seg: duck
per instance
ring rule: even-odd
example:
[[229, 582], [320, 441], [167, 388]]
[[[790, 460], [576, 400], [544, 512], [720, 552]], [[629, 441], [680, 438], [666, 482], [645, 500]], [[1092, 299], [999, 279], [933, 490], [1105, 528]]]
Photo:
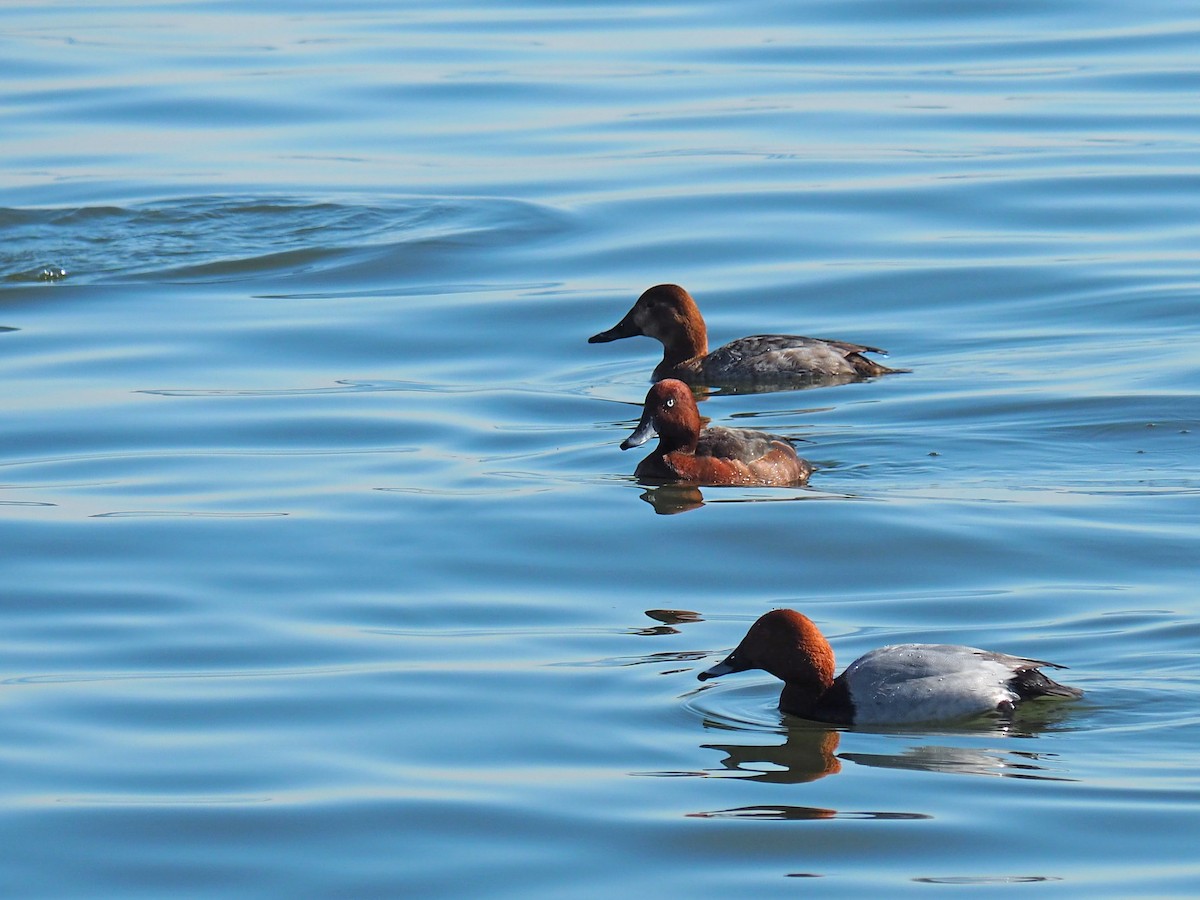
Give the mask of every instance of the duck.
[[763, 386], [801, 387], [824, 383], [844, 383], [872, 377], [909, 371], [887, 367], [863, 355], [868, 353], [887, 354], [880, 348], [850, 342], [793, 335], [757, 335], [734, 340], [709, 354], [706, 324], [693, 297], [678, 284], [658, 284], [644, 291], [623, 318], [614, 327], [589, 337], [588, 343], [604, 343], [639, 335], [649, 336], [663, 343], [663, 359], [652, 372], [652, 382], [672, 377], [696, 386], [727, 388]]
[[754, 430], [715, 426], [701, 430], [701, 421], [695, 398], [690, 387], [679, 379], [664, 379], [654, 384], [647, 393], [641, 418], [634, 432], [620, 444], [622, 451], [641, 445], [657, 434], [658, 446], [636, 466], [635, 476], [642, 479], [667, 483], [682, 482], [699, 485], [788, 486], [805, 484], [815, 467], [798, 455], [790, 439], [781, 436]]
[[1040, 698], [1080, 698], [1083, 690], [1057, 683], [1039, 670], [1043, 668], [1065, 669], [1062, 665], [959, 645], [909, 643], [886, 646], [862, 655], [835, 678], [834, 650], [810, 618], [792, 609], [777, 609], [760, 616], [728, 658], [696, 676], [702, 681], [752, 669], [762, 669], [785, 682], [779, 701], [780, 711], [803, 718], [833, 725], [901, 725], [966, 719], [991, 714], [1009, 718], [1020, 704]]

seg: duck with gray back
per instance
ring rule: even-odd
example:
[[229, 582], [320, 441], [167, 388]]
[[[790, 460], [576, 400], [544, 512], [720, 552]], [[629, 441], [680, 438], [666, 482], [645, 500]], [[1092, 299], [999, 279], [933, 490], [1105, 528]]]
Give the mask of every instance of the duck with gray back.
[[836, 677], [833, 648], [809, 618], [791, 609], [778, 609], [760, 616], [728, 658], [698, 675], [701, 681], [752, 669], [762, 669], [785, 682], [778, 705], [783, 712], [819, 722], [849, 725], [899, 725], [967, 719], [984, 715], [1012, 716], [1019, 704], [1041, 698], [1076, 699], [1084, 694], [1080, 689], [1057, 683], [1039, 671], [1043, 668], [1065, 668], [1056, 664], [959, 645], [931, 644], [903, 644], [881, 647], [860, 657]]
[[882, 375], [909, 371], [889, 368], [863, 355], [868, 353], [887, 354], [879, 348], [844, 341], [791, 335], [757, 335], [735, 340], [709, 353], [706, 324], [692, 296], [677, 284], [659, 284], [645, 291], [618, 324], [589, 338], [589, 343], [602, 343], [640, 335], [656, 339], [663, 344], [663, 359], [652, 372], [652, 380], [676, 378], [694, 386], [749, 390], [791, 388], [851, 382]]

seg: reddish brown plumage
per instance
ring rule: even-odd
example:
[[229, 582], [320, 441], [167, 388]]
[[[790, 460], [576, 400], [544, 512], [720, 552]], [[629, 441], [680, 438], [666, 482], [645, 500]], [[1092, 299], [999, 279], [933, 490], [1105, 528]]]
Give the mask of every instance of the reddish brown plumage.
[[759, 662], [766, 660], [783, 661], [772, 665], [772, 673], [786, 682], [809, 682], [819, 691], [824, 691], [834, 682], [836, 664], [833, 649], [816, 625], [806, 616], [792, 609], [777, 609], [763, 615], [754, 624], [742, 640], [736, 652], [748, 661]]
[[640, 478], [670, 482], [688, 482], [703, 485], [781, 486], [803, 484], [812, 472], [812, 466], [797, 455], [793, 446], [786, 438], [758, 431], [717, 427], [701, 430], [701, 421], [692, 390], [680, 380], [666, 379], [655, 384], [647, 394], [641, 420], [635, 432], [621, 444], [622, 449], [640, 445], [656, 433], [660, 439], [656, 450], [640, 462], [634, 473]]
[[[751, 627], [738, 645], [720, 665], [700, 674], [701, 680], [756, 668], [762, 668], [784, 681], [785, 685], [780, 700], [780, 709], [808, 717], [834, 684], [835, 663], [833, 649], [814, 623], [807, 616], [790, 609], [777, 609], [762, 615]], [[838, 716], [824, 716], [823, 721], [840, 721]]]

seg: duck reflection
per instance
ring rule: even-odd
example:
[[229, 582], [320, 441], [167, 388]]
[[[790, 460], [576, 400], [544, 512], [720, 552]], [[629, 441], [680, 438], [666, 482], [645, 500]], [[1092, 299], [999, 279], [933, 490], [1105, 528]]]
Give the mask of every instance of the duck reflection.
[[[798, 488], [796, 493], [786, 493], [774, 496], [753, 496], [738, 495], [716, 500], [707, 500], [699, 487], [677, 483], [650, 488], [641, 494], [640, 499], [652, 506], [657, 515], [672, 515], [697, 509], [709, 503], [764, 503], [802, 501], [839, 495], [814, 491], [804, 488]], [[711, 490], [731, 490], [728, 488], [715, 488]]]
[[[840, 741], [840, 732], [832, 728], [819, 727], [814, 724], [788, 728], [786, 742], [780, 745], [709, 744], [702, 747], [725, 753], [721, 770], [710, 770], [705, 774], [718, 775], [727, 772], [737, 773], [746, 779], [774, 784], [796, 784], [816, 781], [828, 775], [838, 774], [843, 767], [836, 752]], [[688, 813], [689, 818], [730, 818], [781, 821], [809, 821], [835, 819], [924, 819], [932, 817], [925, 813], [898, 811], [843, 811], [827, 808], [790, 804], [765, 804]]]
[[[869, 767], [1053, 781], [1074, 781], [1061, 773], [1057, 755], [1028, 751], [964, 746], [947, 743], [907, 743], [894, 753], [845, 751], [838, 753], [842, 733], [855, 734], [819, 726], [815, 722], [790, 725], [784, 744], [772, 745], [724, 743], [700, 745], [704, 748], [725, 753], [719, 768], [707, 769], [706, 774], [716, 775], [734, 773], [749, 780], [780, 784], [794, 784], [810, 782], [842, 772], [842, 763], [853, 763]], [[963, 739], [988, 734], [1010, 737], [1030, 737], [1028, 731], [1013, 735], [1005, 729], [963, 731]], [[708, 726], [729, 730], [729, 724], [709, 721]], [[952, 733], [937, 736], [946, 741], [954, 739]]]
[[640, 495], [640, 499], [650, 504], [658, 515], [672, 515], [685, 512], [699, 508], [705, 505], [703, 494], [699, 488], [692, 486], [672, 484], [650, 489]]
[[701, 747], [725, 753], [725, 757], [721, 762], [722, 770], [741, 774], [749, 780], [786, 784], [810, 782], [841, 771], [841, 764], [835, 754], [840, 740], [839, 731], [832, 729], [814, 727], [789, 729], [785, 743], [778, 745], [707, 744]]
[[680, 633], [678, 628], [673, 626], [705, 621], [701, 615], [695, 611], [676, 609], [653, 609], [645, 611], [645, 615], [663, 624], [654, 626], [634, 628], [630, 633], [645, 636], [655, 636], [675, 634]]
[[841, 811], [825, 808], [790, 805], [757, 805], [710, 811], [688, 813], [687, 817], [704, 818], [729, 818], [792, 821], [807, 821], [829, 819], [915, 820], [933, 818], [932, 814], [892, 811]]
[[789, 381], [781, 380], [771, 380], [752, 383], [723, 385], [718, 390], [710, 390], [693, 386], [693, 390], [698, 393], [703, 390], [705, 396], [730, 396], [805, 390], [853, 384], [869, 380], [869, 377], [858, 375], [828, 375], [824, 376], [810, 376]]
[[937, 745], [912, 745], [895, 754], [845, 753], [840, 757], [845, 760], [870, 767], [975, 775], [983, 775], [1051, 781], [1075, 781], [1070, 778], [1054, 773], [1051, 767], [1056, 757], [1052, 754], [1044, 755], [1035, 753]]

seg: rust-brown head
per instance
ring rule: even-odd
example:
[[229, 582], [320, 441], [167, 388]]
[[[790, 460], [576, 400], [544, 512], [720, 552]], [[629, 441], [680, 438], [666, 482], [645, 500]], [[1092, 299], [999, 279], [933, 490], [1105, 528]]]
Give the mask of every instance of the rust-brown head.
[[701, 681], [751, 669], [763, 669], [791, 686], [808, 689], [816, 693], [826, 690], [834, 680], [835, 662], [832, 647], [809, 618], [791, 609], [778, 609], [764, 614], [751, 627], [738, 646], [724, 661], [697, 675]]
[[646, 290], [622, 319], [613, 327], [589, 338], [589, 343], [602, 343], [638, 335], [644, 335], [657, 339], [667, 348], [668, 356], [684, 359], [707, 354], [707, 337], [704, 322], [696, 303], [683, 287], [673, 284], [660, 284]]
[[659, 439], [659, 450], [664, 454], [678, 450], [695, 451], [701, 426], [698, 408], [691, 388], [683, 382], [676, 379], [663, 379], [651, 387], [645, 399], [642, 417], [635, 431], [620, 444], [622, 450], [642, 445], [657, 433]]

